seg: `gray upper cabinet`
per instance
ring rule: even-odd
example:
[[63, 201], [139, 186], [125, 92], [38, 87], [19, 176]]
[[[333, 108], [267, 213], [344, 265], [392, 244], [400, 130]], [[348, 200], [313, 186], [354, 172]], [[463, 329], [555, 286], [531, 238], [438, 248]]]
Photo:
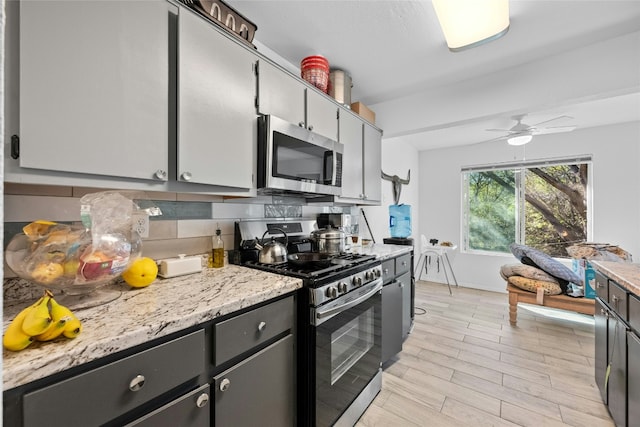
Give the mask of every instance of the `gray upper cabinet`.
[[339, 116], [339, 142], [344, 144], [342, 176], [342, 198], [361, 199], [364, 197], [363, 178], [363, 123], [359, 118], [352, 114], [345, 112], [341, 112]]
[[327, 137], [335, 141], [338, 140], [338, 106], [324, 94], [311, 88], [306, 88], [306, 95], [307, 105], [306, 124], [308, 129], [314, 132]]
[[257, 116], [254, 105], [255, 81], [254, 67], [257, 60], [256, 55], [225, 36], [203, 19], [187, 9], [180, 8], [178, 34], [178, 119], [177, 180], [182, 181], [243, 188], [255, 186], [253, 179], [256, 162], [255, 153], [257, 137]]
[[19, 115], [20, 167], [162, 181], [167, 180], [168, 150], [168, 111], [169, 63], [168, 48], [169, 32], [168, 17], [170, 5], [165, 2], [97, 2], [93, 1], [69, 2], [20, 2], [20, 100]]
[[260, 114], [273, 115], [294, 124], [305, 126], [305, 85], [284, 71], [267, 61], [261, 60], [258, 66], [258, 96], [257, 109]]
[[338, 140], [338, 105], [327, 96], [307, 86], [304, 82], [285, 71], [267, 61], [260, 61], [258, 68], [258, 86], [257, 109], [260, 114], [273, 115], [292, 123], [297, 124], [310, 130], [333, 140]]
[[381, 198], [381, 146], [382, 132], [373, 126], [365, 122], [364, 125], [364, 155], [365, 159], [364, 176], [364, 195], [367, 202], [380, 204]]
[[339, 117], [339, 141], [344, 144], [343, 161], [343, 184], [341, 197], [336, 199], [341, 202], [354, 203], [364, 205], [379, 205], [381, 200], [381, 131], [353, 114], [341, 110]]

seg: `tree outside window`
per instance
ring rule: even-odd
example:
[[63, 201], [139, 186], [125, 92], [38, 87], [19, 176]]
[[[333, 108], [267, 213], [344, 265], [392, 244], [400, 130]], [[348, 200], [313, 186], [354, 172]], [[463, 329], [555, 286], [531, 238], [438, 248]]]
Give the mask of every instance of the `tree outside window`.
[[465, 195], [464, 205], [464, 237], [465, 249], [472, 251], [482, 251], [500, 253], [509, 253], [509, 245], [514, 242], [524, 244], [540, 250], [554, 257], [568, 257], [565, 247], [581, 242], [587, 241], [588, 221], [588, 182], [590, 162], [586, 161], [572, 163], [556, 161], [539, 164], [521, 165], [516, 168], [497, 167], [493, 169], [463, 171]]

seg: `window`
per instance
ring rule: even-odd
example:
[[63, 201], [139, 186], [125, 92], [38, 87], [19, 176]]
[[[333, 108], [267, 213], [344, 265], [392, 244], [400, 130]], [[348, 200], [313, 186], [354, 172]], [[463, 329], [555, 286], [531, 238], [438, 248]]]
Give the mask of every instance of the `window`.
[[568, 257], [565, 247], [587, 241], [590, 222], [589, 178], [591, 171], [591, 156], [583, 156], [578, 158], [549, 160], [463, 168], [463, 234], [464, 249], [470, 252], [477, 251], [497, 253], [509, 253], [509, 245], [514, 242], [533, 247], [555, 257]]

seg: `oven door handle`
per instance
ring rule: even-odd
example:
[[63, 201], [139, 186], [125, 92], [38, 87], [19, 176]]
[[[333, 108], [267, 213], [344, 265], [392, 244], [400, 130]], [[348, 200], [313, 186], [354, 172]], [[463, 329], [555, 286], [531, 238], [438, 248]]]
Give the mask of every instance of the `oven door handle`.
[[382, 280], [378, 280], [378, 282], [370, 291], [354, 300], [336, 307], [329, 309], [325, 311], [316, 311], [316, 316], [318, 320], [323, 318], [332, 316], [337, 313], [344, 311], [357, 305], [366, 300], [382, 289]]

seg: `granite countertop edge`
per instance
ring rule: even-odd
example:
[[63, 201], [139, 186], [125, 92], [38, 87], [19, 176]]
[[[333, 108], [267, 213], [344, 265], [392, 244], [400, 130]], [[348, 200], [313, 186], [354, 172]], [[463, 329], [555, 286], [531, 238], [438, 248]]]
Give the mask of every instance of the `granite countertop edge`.
[[640, 296], [640, 264], [635, 263], [589, 260], [590, 264], [597, 270], [623, 287], [628, 291], [636, 296]]
[[375, 255], [377, 259], [382, 261], [402, 255], [410, 252], [414, 249], [413, 246], [405, 245], [383, 244], [376, 243], [364, 247], [360, 246], [351, 248], [351, 252], [355, 253], [371, 255]]
[[[75, 339], [59, 338], [54, 341], [42, 343], [36, 342], [20, 352], [3, 351], [3, 390], [7, 390], [98, 359], [103, 357], [197, 325], [295, 291], [302, 287], [302, 280], [233, 265], [218, 269], [206, 269], [202, 272], [168, 279], [159, 279], [150, 286], [142, 289], [133, 289], [124, 284], [107, 285], [120, 289], [121, 295], [118, 299], [99, 306], [73, 311], [83, 323], [83, 332]], [[28, 302], [4, 307], [3, 332], [14, 317]]]
[[[114, 301], [95, 307], [74, 311], [83, 323], [83, 332], [75, 339], [59, 338], [51, 342], [36, 342], [23, 351], [17, 352], [3, 351], [3, 390], [8, 390], [31, 382], [171, 334], [295, 291], [302, 287], [302, 280], [235, 265], [229, 265], [219, 269], [206, 269], [202, 272], [168, 279], [159, 279], [150, 286], [142, 289], [134, 289], [122, 284], [109, 285], [121, 290], [121, 296]], [[369, 246], [352, 248], [351, 252], [374, 255], [381, 262], [413, 251], [413, 246], [374, 244]], [[4, 307], [3, 332], [18, 312], [31, 300]]]

